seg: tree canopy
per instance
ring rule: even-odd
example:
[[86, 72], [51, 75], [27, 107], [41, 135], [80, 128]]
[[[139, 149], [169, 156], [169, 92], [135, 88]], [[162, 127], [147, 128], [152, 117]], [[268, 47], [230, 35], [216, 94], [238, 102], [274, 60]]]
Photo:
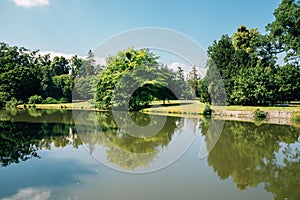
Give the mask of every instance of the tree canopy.
[[[159, 99], [163, 100], [170, 99], [176, 99], [180, 98], [184, 88], [182, 80], [174, 71], [159, 63], [158, 60], [158, 56], [146, 49], [141, 49], [137, 50], [132, 48], [127, 49], [119, 52], [117, 55], [108, 57], [106, 65], [98, 83], [96, 96], [97, 106], [103, 109], [109, 109], [113, 108], [119, 110], [138, 110], [149, 105], [148, 104], [155, 99]], [[181, 87], [182, 90], [178, 91]]]

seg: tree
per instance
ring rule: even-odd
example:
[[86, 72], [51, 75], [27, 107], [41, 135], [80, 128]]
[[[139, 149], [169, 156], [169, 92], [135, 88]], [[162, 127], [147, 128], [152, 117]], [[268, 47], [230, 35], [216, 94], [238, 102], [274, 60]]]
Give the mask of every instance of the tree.
[[274, 22], [270, 23], [266, 26], [266, 30], [270, 31], [270, 35], [277, 48], [278, 53], [285, 51], [286, 53], [285, 61], [290, 61], [299, 64], [300, 60], [300, 4], [300, 0], [282, 0], [278, 7], [274, 12], [275, 20]]
[[79, 100], [89, 100], [94, 98], [94, 95], [96, 91], [97, 86], [97, 82], [99, 78], [100, 77], [94, 76], [90, 76], [92, 77], [77, 77], [74, 83], [74, 89], [73, 98]]
[[253, 42], [259, 35], [259, 33], [257, 29], [249, 29], [245, 26], [240, 26], [239, 28], [238, 26], [237, 32], [233, 34], [232, 39], [233, 37], [233, 45], [237, 51], [237, 49], [242, 49], [246, 51], [248, 53], [252, 52], [256, 49], [253, 49]]
[[95, 75], [97, 71], [95, 61], [94, 55], [91, 50], [89, 50], [87, 55], [86, 59], [82, 59], [82, 65], [79, 69], [78, 67], [78, 76], [81, 77], [87, 77]]
[[[275, 64], [276, 60], [275, 53], [275, 46], [270, 41], [270, 36], [266, 35], [262, 35], [255, 29], [249, 29], [244, 26], [240, 26], [231, 38], [224, 34], [219, 41], [215, 41], [208, 49], [208, 54], [209, 58], [207, 63], [208, 71], [206, 76], [201, 84], [201, 89], [204, 93], [201, 97], [202, 101], [206, 101], [216, 99], [221, 99], [225, 97], [222, 94], [223, 81], [226, 93], [226, 102], [230, 105], [234, 104], [253, 105], [272, 103], [278, 101], [281, 97], [273, 91], [279, 88], [278, 82], [275, 81], [277, 71]], [[210, 94], [208, 99], [207, 91]], [[218, 77], [218, 73], [220, 73], [220, 77]], [[204, 82], [207, 86], [207, 90], [206, 88]]]
[[18, 100], [22, 100], [26, 101], [31, 95], [39, 93], [40, 85], [39, 80], [40, 74], [40, 70], [39, 66], [34, 64], [34, 56], [36, 52], [30, 52], [24, 48], [19, 48], [15, 46], [11, 47], [4, 43], [0, 43], [0, 92], [6, 96], [6, 100], [9, 100], [14, 97], [18, 99]]
[[175, 75], [175, 83], [176, 81], [175, 93], [178, 94], [178, 98], [182, 98], [184, 99], [193, 97], [192, 96], [192, 92], [189, 90], [191, 90], [184, 77], [184, 70], [179, 66], [177, 71]]
[[58, 76], [64, 74], [69, 74], [69, 70], [71, 69], [69, 65], [69, 62], [65, 57], [61, 56], [62, 57], [55, 56], [52, 61], [50, 67], [54, 76]]
[[[156, 69], [158, 64], [157, 59], [158, 57], [152, 53], [150, 53], [148, 49], [135, 50], [132, 48], [130, 48], [119, 52], [117, 55], [108, 57], [107, 60], [107, 64], [98, 83], [96, 95], [96, 99], [98, 107], [106, 109], [111, 108], [113, 103], [118, 107], [119, 106], [123, 107], [125, 103], [129, 104], [129, 96], [131, 96], [134, 91], [130, 91], [132, 89], [141, 87], [146, 84], [154, 84], [155, 80], [153, 78], [154, 73], [150, 73]], [[141, 94], [142, 90], [136, 94], [135, 99], [131, 100], [133, 104], [130, 109], [136, 109], [133, 107], [136, 104], [138, 99]], [[148, 102], [153, 99], [147, 95], [148, 99], [145, 103], [145, 99], [139, 103], [143, 104]], [[118, 99], [118, 102], [112, 102], [113, 99]], [[122, 102], [123, 99], [126, 102]]]
[[[221, 88], [222, 82], [223, 82], [225, 89], [227, 95], [231, 94], [232, 90], [233, 81], [234, 81], [233, 77], [238, 73], [233, 64], [234, 57], [235, 53], [235, 49], [233, 45], [232, 39], [227, 35], [223, 35], [219, 41], [214, 41], [212, 45], [208, 47], [208, 60], [207, 65], [208, 69], [207, 74], [204, 80], [208, 88], [208, 93], [213, 94], [213, 99], [222, 99], [223, 94], [218, 98], [218, 94]], [[231, 103], [229, 98], [227, 103]], [[221, 77], [217, 77], [219, 73]], [[222, 78], [222, 80], [219, 79]]]
[[205, 79], [201, 79], [200, 81], [199, 79], [199, 90], [198, 88], [200, 96], [199, 98], [200, 102], [205, 103], [211, 103], [210, 93], [209, 95], [209, 93], [207, 84], [205, 83]]
[[70, 61], [71, 69], [70, 76], [72, 80], [73, 82], [77, 76], [78, 76], [79, 72], [83, 65], [83, 60], [77, 57], [79, 56], [76, 55], [72, 57]]
[[276, 99], [276, 91], [278, 91], [275, 85], [274, 77], [274, 73], [270, 67], [263, 67], [259, 66], [255, 68], [246, 69], [242, 71], [240, 75], [235, 78], [233, 91], [231, 95], [231, 98], [234, 104], [243, 105], [267, 105], [274, 102]]
[[163, 100], [180, 98], [180, 94], [175, 94], [178, 85], [175, 72], [162, 65], [157, 62], [158, 57], [147, 49], [134, 50], [133, 48], [129, 48], [118, 53], [117, 55], [108, 57], [106, 67], [102, 74], [97, 87], [96, 98], [97, 103], [100, 108], [108, 109], [112, 108], [120, 110], [126, 109], [133, 110], [138, 110], [146, 106], [156, 98]]
[[275, 83], [278, 88], [277, 89], [275, 95], [276, 93], [276, 99], [281, 102], [287, 102], [300, 99], [300, 72], [298, 67], [294, 65], [290, 64], [286, 64], [288, 65], [282, 66], [277, 68], [277, 72], [275, 76]]
[[53, 78], [53, 82], [56, 88], [56, 99], [64, 98], [68, 100], [69, 101], [71, 101], [72, 97], [73, 83], [68, 74], [63, 74], [59, 76], [54, 76]]
[[200, 96], [199, 91], [198, 83], [200, 79], [201, 78], [199, 73], [195, 65], [194, 65], [188, 75], [187, 80], [191, 87], [193, 91], [195, 96], [198, 97]]

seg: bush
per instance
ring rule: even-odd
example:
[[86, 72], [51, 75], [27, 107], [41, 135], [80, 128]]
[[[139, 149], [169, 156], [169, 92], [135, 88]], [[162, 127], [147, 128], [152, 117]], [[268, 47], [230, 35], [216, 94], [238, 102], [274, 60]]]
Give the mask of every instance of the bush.
[[266, 117], [266, 113], [265, 112], [260, 110], [261, 109], [256, 109], [254, 113], [256, 119], [265, 119]]
[[0, 107], [4, 107], [6, 104], [7, 98], [8, 100], [9, 94], [6, 92], [0, 92]]
[[59, 102], [62, 103], [71, 103], [69, 102], [71, 101], [66, 98], [63, 97], [59, 99]]
[[51, 97], [47, 97], [46, 99], [42, 101], [42, 104], [55, 104], [59, 103], [57, 100]]
[[202, 115], [211, 115], [212, 111], [212, 110], [208, 104], [205, 104], [203, 111], [202, 110]]
[[30, 97], [28, 101], [29, 104], [38, 104], [42, 103], [43, 99], [40, 95], [34, 95]]
[[7, 102], [6, 103], [6, 107], [11, 108], [13, 108], [17, 106], [18, 104], [18, 100], [14, 97], [12, 98], [11, 99], [11, 100]]
[[291, 119], [294, 123], [295, 122], [300, 123], [300, 113], [298, 112], [296, 113], [294, 113]]

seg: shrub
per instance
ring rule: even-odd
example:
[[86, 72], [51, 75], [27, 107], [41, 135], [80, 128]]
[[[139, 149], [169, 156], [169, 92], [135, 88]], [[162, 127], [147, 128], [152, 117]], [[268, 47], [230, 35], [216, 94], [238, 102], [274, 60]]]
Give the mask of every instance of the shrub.
[[59, 99], [59, 102], [62, 103], [69, 103], [70, 101], [66, 98], [63, 97]]
[[51, 97], [47, 97], [46, 99], [42, 101], [42, 104], [55, 104], [59, 103], [57, 100]]
[[263, 111], [259, 109], [256, 109], [254, 113], [256, 119], [262, 119], [266, 118], [266, 113]]
[[203, 111], [202, 110], [202, 115], [211, 115], [212, 111], [212, 110], [208, 104], [205, 104]]
[[18, 104], [18, 100], [14, 97], [12, 98], [11, 99], [11, 100], [7, 102], [6, 103], [6, 107], [11, 108], [13, 108], [17, 106]]
[[34, 95], [30, 97], [28, 101], [29, 104], [38, 104], [42, 103], [43, 99], [40, 95]]
[[298, 112], [296, 113], [294, 113], [291, 119], [294, 123], [295, 122], [300, 123], [300, 113]]
[[10, 95], [6, 92], [0, 92], [0, 107], [4, 107], [9, 96]]

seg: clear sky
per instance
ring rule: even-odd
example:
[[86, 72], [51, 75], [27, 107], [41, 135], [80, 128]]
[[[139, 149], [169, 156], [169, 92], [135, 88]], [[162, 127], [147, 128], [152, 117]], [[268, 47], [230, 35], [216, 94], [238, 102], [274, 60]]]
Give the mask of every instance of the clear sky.
[[194, 39], [206, 49], [211, 44], [213, 40], [217, 40], [225, 33], [230, 35], [235, 32], [238, 26], [243, 25], [253, 28], [257, 28], [261, 32], [265, 32], [265, 25], [274, 20], [273, 12], [280, 2], [280, 0], [103, 0], [94, 1], [90, 0], [1, 0], [0, 3], [0, 41], [5, 42], [11, 45], [23, 46], [31, 49], [39, 49], [42, 51], [52, 51], [83, 55], [90, 49], [94, 49], [97, 45], [112, 36], [121, 32], [136, 28], [151, 27], [159, 27], [171, 29], [181, 32]]

